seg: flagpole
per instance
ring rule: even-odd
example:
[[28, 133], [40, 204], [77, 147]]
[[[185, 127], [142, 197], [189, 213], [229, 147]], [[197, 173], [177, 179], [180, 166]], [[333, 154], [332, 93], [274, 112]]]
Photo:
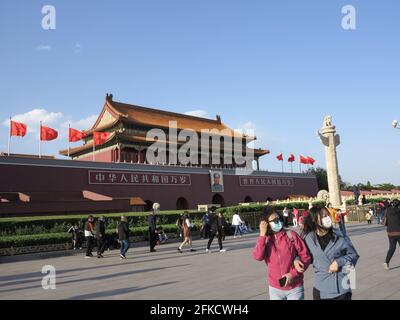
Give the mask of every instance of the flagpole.
[[93, 163], [95, 160], [95, 148], [94, 135], [93, 138]]
[[70, 159], [70, 129], [71, 127], [69, 122], [68, 137], [68, 159]]
[[281, 161], [282, 169], [282, 174], [284, 171], [283, 164], [283, 160]]
[[12, 120], [11, 116], [9, 119], [10, 119], [10, 128], [8, 142], [8, 156], [10, 156], [10, 146], [11, 142], [12, 126], [12, 122], [11, 118]]
[[291, 173], [293, 173], [293, 162], [291, 162]]
[[41, 131], [42, 127], [42, 121], [40, 121], [40, 125], [39, 136], [39, 158], [41, 158], [41, 137], [42, 139], [41, 133], [42, 129]]

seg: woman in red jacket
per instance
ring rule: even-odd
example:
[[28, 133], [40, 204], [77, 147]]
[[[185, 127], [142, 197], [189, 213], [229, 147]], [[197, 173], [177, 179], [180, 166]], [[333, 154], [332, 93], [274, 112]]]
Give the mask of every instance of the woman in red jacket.
[[267, 266], [268, 272], [269, 294], [271, 300], [304, 300], [303, 274], [310, 264], [312, 259], [310, 254], [304, 242], [296, 232], [283, 229], [280, 217], [273, 208], [266, 208], [260, 223], [260, 234], [253, 252], [253, 259], [260, 261], [264, 260]]

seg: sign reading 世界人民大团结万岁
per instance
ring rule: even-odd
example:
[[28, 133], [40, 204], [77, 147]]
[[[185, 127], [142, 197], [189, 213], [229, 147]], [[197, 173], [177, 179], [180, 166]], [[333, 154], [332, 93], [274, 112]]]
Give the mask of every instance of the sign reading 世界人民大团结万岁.
[[191, 186], [191, 176], [188, 174], [175, 174], [153, 173], [122, 172], [110, 171], [94, 171], [88, 170], [89, 180], [89, 184], [125, 185], [165, 185], [172, 186], [170, 185], [181, 186]]
[[291, 178], [268, 177], [259, 177], [245, 176], [241, 176], [243, 177], [239, 177], [239, 182], [240, 186], [260, 186], [266, 187], [264, 186], [284, 187], [294, 187], [294, 180]]

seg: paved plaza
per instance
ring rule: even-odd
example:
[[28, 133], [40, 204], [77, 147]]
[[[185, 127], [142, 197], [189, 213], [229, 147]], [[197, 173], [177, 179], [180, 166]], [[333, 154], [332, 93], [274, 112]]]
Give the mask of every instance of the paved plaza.
[[[252, 249], [256, 240], [257, 232], [239, 238], [227, 237], [225, 243], [226, 253], [218, 253], [216, 238], [212, 247], [213, 253], [205, 253], [206, 240], [194, 240], [194, 247], [199, 250], [193, 253], [186, 251], [182, 254], [176, 251], [177, 243], [171, 243], [160, 246], [157, 253], [149, 253], [147, 247], [134, 246], [128, 253], [129, 259], [121, 261], [116, 250], [106, 252], [104, 259], [84, 259], [83, 255], [74, 255], [70, 252], [66, 253], [48, 254], [1, 258], [0, 271], [0, 299], [172, 299], [191, 299], [208, 300], [231, 299], [240, 300], [267, 299], [266, 272], [265, 263], [252, 260]], [[391, 271], [384, 272], [382, 265], [386, 254], [388, 243], [385, 228], [377, 225], [356, 224], [348, 226], [348, 232], [360, 256], [356, 271], [356, 286], [353, 299], [400, 299], [400, 249], [396, 252], [391, 264]], [[44, 265], [54, 265], [57, 274], [55, 290], [44, 290], [41, 285], [42, 277], [41, 270]], [[305, 274], [306, 299], [312, 299], [312, 266]]]

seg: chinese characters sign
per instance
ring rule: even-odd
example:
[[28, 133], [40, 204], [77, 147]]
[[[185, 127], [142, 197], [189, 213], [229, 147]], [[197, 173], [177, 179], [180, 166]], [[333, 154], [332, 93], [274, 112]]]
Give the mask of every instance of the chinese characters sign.
[[191, 176], [188, 174], [178, 174], [156, 173], [144, 173], [128, 172], [106, 171], [89, 171], [89, 184], [96, 184], [119, 185], [165, 185], [172, 186], [170, 185], [183, 186], [191, 186]]
[[239, 182], [240, 186], [261, 186], [288, 187], [294, 187], [294, 182], [292, 178], [267, 177], [259, 177], [245, 176], [241, 176], [243, 177], [239, 177]]

